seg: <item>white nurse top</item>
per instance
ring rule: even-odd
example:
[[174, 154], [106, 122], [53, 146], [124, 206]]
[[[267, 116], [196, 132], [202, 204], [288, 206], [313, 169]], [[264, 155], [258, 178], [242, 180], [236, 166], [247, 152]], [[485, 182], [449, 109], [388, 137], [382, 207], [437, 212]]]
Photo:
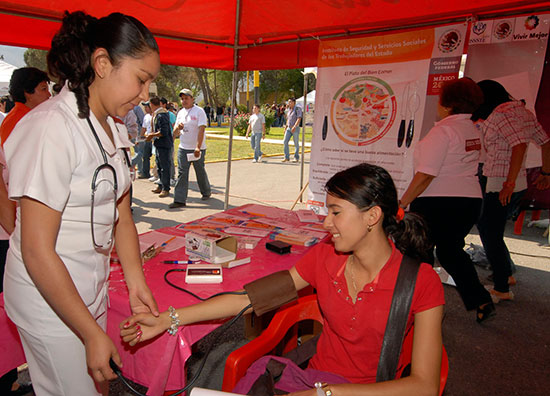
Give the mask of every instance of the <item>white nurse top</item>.
[[[109, 272], [109, 261], [110, 247], [106, 249], [94, 248], [91, 231], [91, 188], [94, 171], [104, 162], [101, 152], [86, 119], [79, 118], [75, 95], [65, 86], [59, 95], [40, 104], [20, 120], [4, 147], [10, 175], [9, 194], [11, 199], [18, 200], [24, 196], [34, 199], [61, 213], [61, 221], [55, 250], [65, 265], [82, 299], [96, 318], [104, 312]], [[71, 330], [63, 323], [42, 297], [29, 276], [22, 260], [20, 212], [18, 207], [15, 230], [11, 237], [5, 273], [4, 296], [7, 314], [16, 324], [26, 330], [40, 329], [40, 333], [52, 336], [68, 334]], [[125, 128], [117, 128], [110, 117], [108, 122], [113, 132], [114, 145], [91, 111], [90, 119], [104, 148], [109, 163], [116, 171], [118, 186], [117, 200], [130, 188], [129, 168], [123, 151], [129, 146]], [[112, 189], [105, 180], [113, 182], [112, 172], [101, 170], [97, 178], [99, 187], [95, 195], [95, 212], [94, 217], [96, 240], [101, 245], [108, 241], [113, 225], [113, 207], [116, 203]]]

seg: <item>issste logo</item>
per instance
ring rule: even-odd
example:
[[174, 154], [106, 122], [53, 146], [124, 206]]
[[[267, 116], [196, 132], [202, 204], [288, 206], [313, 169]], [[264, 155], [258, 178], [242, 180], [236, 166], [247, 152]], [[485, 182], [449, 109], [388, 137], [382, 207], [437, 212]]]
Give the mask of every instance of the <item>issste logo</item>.
[[539, 19], [537, 16], [533, 15], [526, 18], [524, 25], [527, 30], [533, 30], [537, 28], [539, 24]]
[[480, 35], [484, 33], [486, 29], [487, 25], [486, 23], [479, 21], [475, 23], [473, 27], [473, 31], [476, 35]]

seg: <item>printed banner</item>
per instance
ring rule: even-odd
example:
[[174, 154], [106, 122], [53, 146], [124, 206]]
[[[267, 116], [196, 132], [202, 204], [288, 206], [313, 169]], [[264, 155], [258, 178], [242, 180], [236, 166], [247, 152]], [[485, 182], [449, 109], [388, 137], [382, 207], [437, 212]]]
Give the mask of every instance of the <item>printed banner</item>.
[[[363, 162], [370, 162], [383, 167], [390, 172], [401, 195], [413, 176], [412, 162], [414, 146], [421, 136], [425, 135], [424, 126], [426, 95], [437, 95], [440, 84], [448, 78], [457, 76], [466, 32], [466, 25], [460, 24], [372, 37], [321, 42], [319, 50], [317, 83], [309, 184], [310, 193], [307, 205], [318, 213], [326, 213], [324, 184], [336, 172]], [[435, 117], [430, 116], [431, 120], [428, 129], [432, 127]]]
[[[515, 99], [525, 99], [527, 108], [535, 114], [535, 104], [542, 74], [550, 27], [550, 14], [540, 14], [489, 20], [484, 20], [474, 23], [471, 27], [465, 74], [475, 81], [490, 79], [500, 82]], [[534, 144], [530, 144], [527, 154], [526, 167], [540, 166], [540, 151]]]

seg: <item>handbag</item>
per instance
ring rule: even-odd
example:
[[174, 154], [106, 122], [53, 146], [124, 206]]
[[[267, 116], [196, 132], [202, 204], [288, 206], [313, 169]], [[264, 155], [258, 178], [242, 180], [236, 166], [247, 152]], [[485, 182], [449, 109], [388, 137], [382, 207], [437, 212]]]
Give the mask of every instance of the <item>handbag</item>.
[[539, 176], [541, 171], [541, 167], [534, 168], [530, 168], [526, 170], [527, 176], [527, 190], [521, 200], [520, 207], [522, 210], [529, 209], [533, 210], [550, 209], [550, 189], [541, 190], [536, 187], [535, 182]]

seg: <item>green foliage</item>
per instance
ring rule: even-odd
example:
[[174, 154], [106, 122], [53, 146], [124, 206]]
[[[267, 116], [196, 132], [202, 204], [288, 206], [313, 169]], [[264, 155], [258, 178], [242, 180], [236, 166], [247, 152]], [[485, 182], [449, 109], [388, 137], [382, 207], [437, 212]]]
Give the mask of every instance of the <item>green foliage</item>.
[[275, 113], [271, 108], [267, 108], [263, 105], [260, 109], [261, 113], [263, 114], [265, 118], [266, 133], [267, 135], [270, 131], [272, 125], [275, 120]]
[[246, 105], [247, 104], [239, 104], [238, 103], [237, 108], [238, 113], [248, 113], [248, 109]]
[[47, 51], [43, 50], [33, 49], [27, 49], [24, 53], [23, 57], [25, 62], [28, 67], [34, 67], [47, 72]]
[[270, 103], [274, 102], [279, 103], [283, 102], [290, 97], [298, 97], [302, 96], [304, 82], [303, 78], [302, 69], [289, 69], [287, 70], [268, 70], [260, 72], [260, 98], [263, 103]]
[[234, 124], [233, 126], [236, 131], [239, 135], [244, 136], [246, 133], [248, 126], [250, 115], [246, 113], [238, 113], [234, 118]]
[[163, 64], [157, 77], [155, 80], [157, 87], [158, 94], [160, 97], [164, 97], [171, 101], [179, 102], [179, 91], [183, 88], [188, 88], [197, 93], [199, 92], [200, 88], [198, 80], [192, 68], [170, 65], [165, 65]]

